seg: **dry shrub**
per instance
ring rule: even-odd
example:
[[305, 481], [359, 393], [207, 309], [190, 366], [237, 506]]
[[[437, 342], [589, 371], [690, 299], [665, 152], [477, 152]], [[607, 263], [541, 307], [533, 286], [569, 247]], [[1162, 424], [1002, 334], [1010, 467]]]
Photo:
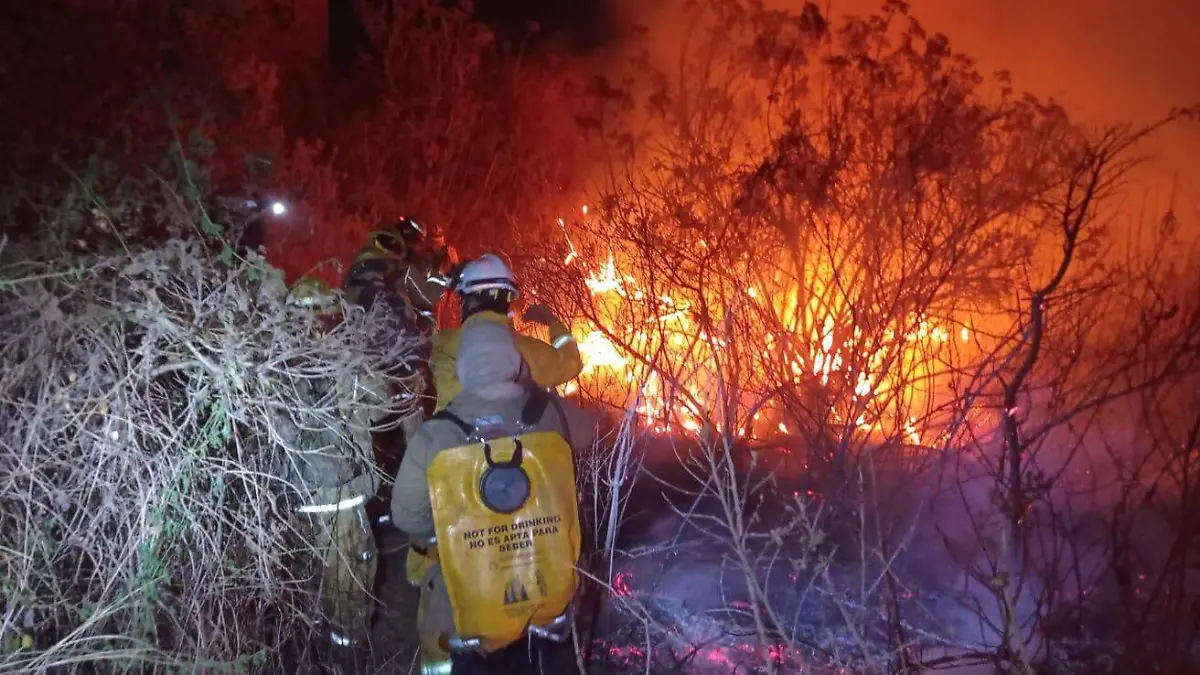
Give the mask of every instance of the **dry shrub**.
[[[370, 447], [359, 444], [369, 420], [383, 417], [385, 403], [363, 385], [341, 400], [334, 400], [332, 382], [386, 383], [383, 366], [409, 357], [413, 344], [372, 338], [391, 328], [383, 318], [352, 310], [337, 329], [318, 333], [310, 312], [287, 304], [281, 275], [256, 256], [232, 257], [230, 250], [193, 235], [139, 250], [126, 242], [107, 248], [120, 253], [80, 255], [46, 263], [30, 262], [25, 245], [0, 248], [0, 421], [0, 668], [0, 672], [39, 672], [88, 664], [99, 671], [132, 669], [158, 673], [183, 664], [210, 672], [266, 665], [270, 655], [312, 632], [317, 616], [304, 523], [293, 514], [332, 448], [361, 471], [374, 471]], [[178, 230], [197, 230], [201, 221], [192, 220]]]
[[[731, 0], [697, 11], [675, 73], [645, 69], [651, 92], [641, 107], [648, 128], [628, 166], [614, 162], [613, 177], [537, 260], [540, 295], [586, 322], [592, 366], [578, 390], [637, 410], [642, 429], [668, 439], [629, 438], [653, 460], [626, 502], [609, 497], [609, 533], [640, 510], [642, 522], [611, 536], [607, 564], [594, 572], [614, 594], [621, 634], [608, 649], [620, 668], [661, 672], [906, 672], [984, 664], [1005, 673], [1055, 672], [1059, 650], [1097, 650], [1071, 633], [1087, 635], [1097, 593], [1092, 571], [1100, 548], [1079, 535], [1100, 513], [1076, 511], [1082, 439], [1101, 406], [1194, 372], [1193, 303], [1161, 299], [1170, 277], [1137, 259], [1188, 261], [1161, 248], [1110, 255], [1122, 242], [1106, 226], [1119, 216], [1130, 152], [1143, 137], [1195, 114], [1176, 110], [1149, 127], [1080, 128], [1053, 104], [1015, 94], [1006, 76], [986, 80], [939, 35], [927, 35], [902, 3], [890, 3], [875, 17], [828, 22], [812, 2], [793, 15]], [[1132, 568], [1151, 556], [1122, 556], [1128, 597], [1148, 591]], [[1147, 454], [1134, 443], [1122, 444], [1107, 461], [1110, 471]], [[1190, 453], [1186, 416], [1178, 416], [1174, 442]], [[1192, 633], [1180, 626], [1170, 632], [1171, 659]], [[1186, 585], [1175, 553], [1176, 582], [1161, 582], [1161, 598]], [[1145, 647], [1128, 644], [1129, 663], [1147, 663]], [[1136, 493], [1146, 479], [1140, 468], [1122, 489]], [[1111, 427], [1132, 426], [1129, 416], [1109, 415]], [[1167, 480], [1145, 489], [1162, 501]], [[1134, 527], [1122, 504], [1116, 527]], [[1173, 466], [1175, 484], [1186, 485], [1188, 472]], [[1167, 613], [1188, 603], [1178, 592]], [[1176, 550], [1191, 533], [1180, 527]]]

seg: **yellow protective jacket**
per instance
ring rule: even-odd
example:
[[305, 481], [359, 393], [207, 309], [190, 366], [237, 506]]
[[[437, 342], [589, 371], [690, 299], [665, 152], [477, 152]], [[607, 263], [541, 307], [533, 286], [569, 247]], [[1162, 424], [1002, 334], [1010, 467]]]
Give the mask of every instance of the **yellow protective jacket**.
[[[514, 335], [516, 346], [529, 368], [532, 381], [542, 388], [555, 388], [577, 377], [583, 368], [582, 358], [577, 344], [566, 326], [557, 320], [549, 328], [551, 343], [547, 343], [533, 337], [519, 334]], [[444, 408], [461, 393], [462, 387], [457, 377], [456, 363], [461, 331], [461, 327], [441, 331], [434, 338], [432, 349], [431, 368], [437, 392], [437, 401], [435, 412]], [[463, 326], [479, 321], [491, 321], [513, 327], [508, 317], [497, 312], [483, 311], [471, 316], [464, 322]]]

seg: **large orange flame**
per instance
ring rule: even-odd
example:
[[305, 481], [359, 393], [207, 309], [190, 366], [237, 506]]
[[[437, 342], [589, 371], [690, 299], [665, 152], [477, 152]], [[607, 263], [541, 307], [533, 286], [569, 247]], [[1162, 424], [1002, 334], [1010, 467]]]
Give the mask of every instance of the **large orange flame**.
[[[781, 274], [738, 289], [736, 300], [726, 293], [711, 303], [767, 317], [751, 334], [739, 337], [753, 340], [764, 354], [776, 352], [789, 354], [785, 363], [763, 366], [753, 355], [754, 348], [732, 348], [727, 337], [709, 334], [699, 326], [686, 293], [661, 293], [658, 297], [622, 265], [621, 255], [611, 248], [605, 258], [589, 261], [579, 246], [586, 232], [571, 233], [561, 217], [557, 222], [567, 245], [563, 265], [582, 269], [593, 306], [590, 320], [574, 327], [586, 366], [578, 380], [563, 387], [565, 395], [581, 391], [622, 408], [634, 408], [649, 428], [659, 432], [697, 432], [709, 426], [751, 438], [793, 433], [792, 423], [772, 399], [739, 401], [735, 415], [711, 415], [722, 391], [728, 396], [729, 356], [734, 353], [748, 361], [739, 368], [739, 389], [765, 391], [785, 380], [804, 381], [828, 388], [837, 379], [840, 397], [849, 402], [830, 411], [834, 423], [871, 436], [892, 436], [917, 446], [932, 441], [934, 433], [928, 414], [936, 400], [932, 384], [946, 371], [952, 339], [957, 336], [960, 348], [971, 342], [973, 333], [967, 322], [918, 314], [896, 317], [874, 333], [853, 325], [839, 325], [848, 314], [846, 295], [830, 292], [837, 284], [829, 265], [818, 262], [806, 270], [810, 287], [804, 290]], [[584, 205], [579, 212], [585, 217], [592, 211]]]

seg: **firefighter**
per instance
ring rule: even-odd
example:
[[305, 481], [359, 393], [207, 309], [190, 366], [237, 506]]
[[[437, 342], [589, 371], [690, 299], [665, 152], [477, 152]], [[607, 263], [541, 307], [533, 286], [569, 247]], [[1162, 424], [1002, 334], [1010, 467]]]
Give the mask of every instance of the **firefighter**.
[[[477, 322], [492, 322], [512, 329], [509, 313], [511, 305], [521, 296], [510, 268], [495, 254], [486, 254], [465, 265], [452, 281], [453, 288], [460, 301], [463, 328]], [[546, 305], [536, 304], [528, 308], [523, 317], [527, 321], [548, 327], [551, 342], [547, 343], [530, 336], [515, 334], [517, 348], [529, 370], [530, 379], [539, 387], [554, 388], [578, 377], [583, 367], [583, 361], [577, 344], [568, 327], [559, 320]], [[437, 394], [436, 411], [442, 409], [460, 393], [461, 387], [456, 374], [456, 363], [461, 329], [446, 329], [434, 338], [431, 366]]]
[[566, 417], [556, 398], [529, 382], [510, 328], [496, 321], [474, 321], [462, 327], [456, 369], [463, 391], [417, 430], [398, 471], [391, 509], [393, 523], [408, 534], [430, 561], [419, 580], [418, 632], [421, 640], [423, 673], [529, 673], [534, 663], [547, 673], [569, 672], [574, 660], [568, 646], [570, 610], [579, 582], [576, 570], [581, 541], [574, 477], [573, 453]]
[[[353, 661], [366, 642], [374, 606], [371, 594], [376, 572], [376, 544], [365, 507], [381, 483], [371, 457], [371, 430], [374, 421], [369, 411], [387, 401], [387, 388], [360, 375], [350, 375], [331, 382], [303, 379], [296, 382], [301, 394], [315, 402], [329, 399], [331, 388], [336, 406], [345, 406], [342, 416], [346, 423], [343, 428], [312, 429], [296, 424], [301, 445], [290, 459], [302, 490], [308, 493], [297, 510], [310, 536], [316, 553], [318, 588], [321, 607], [336, 660]], [[328, 330], [341, 321], [341, 301], [334, 290], [318, 280], [308, 277], [298, 280], [289, 290], [288, 303], [310, 309], [317, 319], [318, 330]]]
[[[398, 323], [398, 332], [416, 339], [417, 350], [412, 359], [398, 366], [392, 374], [402, 379], [402, 388], [416, 396], [428, 389], [426, 368], [430, 343], [436, 330], [435, 308], [449, 284], [448, 268], [458, 260], [455, 252], [437, 237], [427, 237], [425, 230], [411, 218], [401, 218], [396, 223], [369, 233], [366, 244], [356, 257], [342, 283], [347, 299], [369, 311], [381, 301]], [[404, 437], [409, 438], [424, 417], [419, 410], [401, 421]], [[398, 339], [397, 335], [385, 335], [381, 339]]]
[[400, 218], [395, 223], [368, 233], [366, 245], [360, 250], [346, 275], [343, 286], [350, 301], [369, 310], [380, 298], [399, 313], [411, 317], [414, 329], [431, 336], [434, 326], [434, 308], [446, 289], [448, 268], [456, 259], [456, 253], [437, 237], [427, 237], [423, 227], [410, 218]]
[[[435, 413], [441, 410], [462, 391], [456, 368], [461, 331], [472, 325], [482, 322], [504, 327], [512, 333], [526, 371], [524, 375], [536, 386], [546, 388], [557, 387], [578, 376], [583, 366], [580, 351], [568, 327], [555, 317], [550, 308], [540, 304], [529, 307], [524, 316], [524, 320], [547, 326], [551, 340], [549, 344], [531, 336], [516, 334], [509, 317], [511, 305], [521, 296], [510, 267], [495, 254], [485, 254], [463, 266], [452, 278], [451, 285], [460, 302], [462, 323], [460, 327], [442, 330], [434, 338], [430, 364], [437, 395]], [[580, 440], [594, 432], [598, 421], [575, 406], [567, 405], [570, 425]], [[412, 547], [406, 559], [406, 577], [413, 585], [418, 585], [432, 561]]]

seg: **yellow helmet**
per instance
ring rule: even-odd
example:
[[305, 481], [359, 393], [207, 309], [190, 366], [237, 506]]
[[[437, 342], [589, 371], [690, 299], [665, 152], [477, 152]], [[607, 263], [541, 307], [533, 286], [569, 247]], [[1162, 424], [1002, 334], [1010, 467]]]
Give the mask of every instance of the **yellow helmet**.
[[421, 226], [410, 218], [401, 218], [391, 225], [368, 233], [366, 246], [361, 250], [356, 258], [355, 262], [372, 259], [380, 259], [405, 260], [413, 249], [420, 248], [425, 238], [425, 233]]
[[312, 276], [304, 276], [297, 280], [291, 287], [288, 294], [288, 303], [294, 305], [308, 307], [317, 315], [329, 315], [341, 313], [341, 307], [337, 292], [324, 282]]

